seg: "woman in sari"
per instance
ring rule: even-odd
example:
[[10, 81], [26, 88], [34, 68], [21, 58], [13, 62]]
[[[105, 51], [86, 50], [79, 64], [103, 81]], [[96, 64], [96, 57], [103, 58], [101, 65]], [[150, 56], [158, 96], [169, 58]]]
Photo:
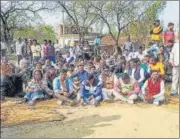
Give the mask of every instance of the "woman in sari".
[[26, 99], [26, 103], [27, 101], [29, 105], [34, 105], [37, 100], [39, 99], [43, 99], [45, 97], [44, 88], [45, 85], [43, 81], [43, 75], [41, 71], [42, 70], [35, 70], [33, 73], [33, 79], [28, 83], [27, 92], [25, 96], [23, 97]]

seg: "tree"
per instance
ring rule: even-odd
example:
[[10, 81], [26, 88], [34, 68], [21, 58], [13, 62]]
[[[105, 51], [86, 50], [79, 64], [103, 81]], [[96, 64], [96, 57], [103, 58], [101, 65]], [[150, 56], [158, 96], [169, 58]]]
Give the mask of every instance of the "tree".
[[9, 45], [13, 39], [14, 31], [15, 29], [19, 29], [24, 26], [31, 22], [36, 22], [40, 21], [41, 18], [40, 17], [38, 14], [38, 12], [43, 10], [47, 10], [49, 9], [49, 5], [47, 5], [47, 2], [29, 1], [2, 1], [1, 4], [1, 12], [0, 16], [1, 24], [1, 38], [9, 47]]
[[[148, 35], [149, 37], [149, 33], [152, 27], [154, 20], [158, 19], [159, 14], [162, 12], [166, 5], [166, 1], [154, 1], [146, 10], [145, 14], [138, 20], [133, 22], [133, 23], [130, 24], [128, 30], [125, 31], [129, 33], [127, 34], [133, 35], [131, 36], [136, 36], [136, 41], [142, 41], [142, 38], [147, 38]], [[161, 26], [163, 23], [163, 21], [161, 21]]]
[[43, 43], [44, 39], [55, 41], [56, 41], [56, 36], [52, 26], [48, 25], [45, 25], [41, 24], [35, 27], [31, 26], [26, 26], [20, 29], [16, 29], [14, 32], [14, 38], [19, 38], [19, 37], [23, 38], [27, 38], [36, 39], [39, 43]]
[[89, 0], [79, 0], [75, 1], [58, 1], [58, 4], [61, 6], [68, 16], [67, 19], [69, 19], [69, 21], [71, 25], [75, 25], [76, 30], [79, 35], [79, 40], [80, 42], [84, 42], [84, 37], [88, 32], [89, 27], [91, 27], [97, 20], [97, 16], [93, 14], [91, 14], [93, 11], [92, 2]]
[[115, 0], [113, 1], [95, 1], [93, 4], [94, 10], [93, 14], [97, 15], [101, 20], [103, 20], [107, 27], [109, 31], [109, 33], [115, 42], [116, 44], [116, 52], [117, 52], [119, 45], [119, 40], [121, 32], [126, 28], [132, 23], [135, 21], [136, 21], [142, 16], [145, 14], [146, 10], [148, 7], [152, 2], [130, 1], [125, 1]]

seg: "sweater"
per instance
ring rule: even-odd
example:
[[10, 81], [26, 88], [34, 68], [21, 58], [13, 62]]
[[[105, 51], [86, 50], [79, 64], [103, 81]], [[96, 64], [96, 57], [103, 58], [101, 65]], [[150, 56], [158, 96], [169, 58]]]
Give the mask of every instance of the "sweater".
[[92, 83], [92, 87], [87, 81], [88, 80], [84, 81], [83, 81], [80, 88], [80, 97], [86, 99], [87, 99], [91, 96], [93, 95], [94, 97], [101, 96], [102, 99], [102, 87], [101, 82], [97, 81], [99, 80], [94, 80], [93, 85]]

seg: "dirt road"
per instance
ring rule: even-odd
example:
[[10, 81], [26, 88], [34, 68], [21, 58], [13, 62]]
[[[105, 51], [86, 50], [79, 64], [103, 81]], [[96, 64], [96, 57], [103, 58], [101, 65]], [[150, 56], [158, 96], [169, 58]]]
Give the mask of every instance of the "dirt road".
[[99, 138], [103, 137], [110, 138], [137, 138], [135, 137], [142, 138], [151, 138], [155, 137], [162, 138], [166, 137], [167, 138], [171, 138], [169, 137], [175, 138], [179, 137], [179, 111], [170, 110], [163, 107], [151, 106], [147, 105], [142, 107], [142, 106], [122, 104], [115, 104], [111, 105], [98, 107], [91, 107], [65, 108], [61, 108], [57, 110], [66, 116], [66, 120], [58, 122], [54, 122], [46, 123], [32, 124], [10, 127], [6, 128], [2, 128], [2, 132], [1, 137], [12, 137], [21, 138], [28, 137], [37, 138], [35, 137], [68, 138], [72, 137], [75, 138], [92, 138], [96, 137]]

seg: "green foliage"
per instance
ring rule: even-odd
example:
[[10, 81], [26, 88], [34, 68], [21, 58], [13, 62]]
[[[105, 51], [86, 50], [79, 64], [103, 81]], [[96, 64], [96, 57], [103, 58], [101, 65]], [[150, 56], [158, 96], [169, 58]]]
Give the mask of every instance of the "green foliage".
[[[139, 19], [130, 24], [129, 28], [127, 29], [129, 30], [124, 30], [123, 34], [128, 34], [132, 36], [136, 36], [137, 38], [137, 40], [141, 40], [141, 38], [146, 37], [148, 36], [153, 24], [154, 20], [158, 19], [159, 14], [163, 11], [166, 5], [166, 2], [164, 1], [155, 1], [153, 2], [152, 2], [150, 6], [146, 9], [144, 16], [141, 16], [143, 17]], [[145, 41], [144, 43], [146, 43]]]
[[35, 39], [33, 38], [38, 39], [36, 40], [40, 43], [43, 43], [44, 38], [45, 39], [55, 41], [56, 39], [56, 35], [54, 31], [52, 26], [48, 25], [41, 25], [43, 24], [36, 26], [38, 27], [29, 26], [23, 27], [20, 29], [15, 30], [14, 34], [14, 38], [19, 38], [17, 37], [26, 38], [31, 38]]
[[166, 5], [166, 1], [154, 1], [152, 4], [146, 11], [147, 18], [152, 21], [153, 20], [157, 19], [159, 14], [162, 12]]

